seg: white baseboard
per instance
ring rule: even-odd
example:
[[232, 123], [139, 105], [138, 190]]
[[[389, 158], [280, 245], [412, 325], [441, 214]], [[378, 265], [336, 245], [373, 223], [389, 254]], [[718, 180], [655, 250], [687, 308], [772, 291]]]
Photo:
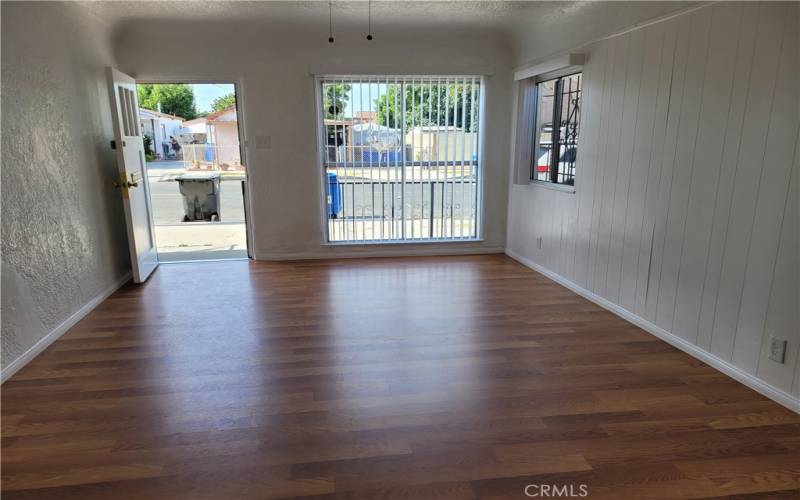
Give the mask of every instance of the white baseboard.
[[638, 326], [648, 332], [692, 356], [702, 361], [743, 384], [795, 412], [800, 413], [800, 398], [792, 395], [759, 379], [753, 375], [710, 353], [620, 306], [576, 284], [548, 269], [506, 248], [505, 254], [524, 265], [538, 272], [605, 309]]
[[48, 347], [65, 333], [73, 326], [117, 290], [131, 279], [131, 272], [127, 272], [126, 274], [106, 289], [97, 295], [57, 326], [49, 333], [43, 337], [24, 353], [6, 366], [3, 367], [0, 376], [0, 383], [4, 382]]
[[451, 246], [431, 248], [404, 248], [400, 245], [390, 245], [389, 248], [370, 245], [363, 246], [351, 245], [329, 245], [323, 251], [296, 253], [258, 253], [256, 260], [269, 261], [300, 260], [336, 259], [355, 258], [370, 258], [393, 257], [465, 255], [503, 254], [505, 249], [501, 247], [465, 247]]

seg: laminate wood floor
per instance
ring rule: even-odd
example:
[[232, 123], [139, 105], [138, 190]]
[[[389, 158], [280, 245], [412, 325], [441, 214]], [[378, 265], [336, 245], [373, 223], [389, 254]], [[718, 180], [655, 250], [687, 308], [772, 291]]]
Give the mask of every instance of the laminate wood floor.
[[365, 499], [524, 498], [527, 484], [531, 494], [550, 486], [594, 499], [684, 498], [797, 498], [800, 485], [800, 416], [771, 401], [505, 256], [376, 259], [275, 263], [236, 261], [161, 266], [145, 286], [126, 285], [2, 386], [2, 491], [4, 499], [255, 499], [293, 497]]

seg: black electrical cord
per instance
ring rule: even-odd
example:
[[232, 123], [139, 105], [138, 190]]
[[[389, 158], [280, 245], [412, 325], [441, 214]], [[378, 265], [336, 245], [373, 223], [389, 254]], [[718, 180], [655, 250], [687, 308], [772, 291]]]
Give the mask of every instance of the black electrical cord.
[[368, 34], [366, 38], [366, 39], [370, 41], [373, 39], [371, 25], [371, 4], [372, 0], [368, 0]]
[[334, 39], [332, 31], [332, 0], [329, 0], [329, 35], [328, 42], [330, 43], [334, 43]]

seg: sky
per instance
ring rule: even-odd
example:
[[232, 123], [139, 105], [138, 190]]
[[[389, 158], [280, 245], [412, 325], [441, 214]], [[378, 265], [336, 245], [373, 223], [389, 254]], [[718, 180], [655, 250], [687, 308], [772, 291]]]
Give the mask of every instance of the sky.
[[218, 97], [234, 92], [235, 85], [231, 84], [192, 84], [191, 86], [194, 92], [197, 112], [205, 112], [212, 111], [211, 103]]
[[345, 109], [345, 117], [354, 117], [356, 111], [376, 111], [373, 107], [374, 100], [379, 97], [385, 95], [386, 91], [386, 84], [353, 84], [350, 95], [350, 99], [347, 103]]
[[[371, 106], [370, 96], [373, 101], [378, 97], [385, 94], [386, 90], [386, 84], [377, 85], [355, 84], [352, 88], [350, 99], [346, 106], [345, 115], [351, 117], [355, 115], [355, 111], [362, 110], [369, 110]], [[218, 97], [234, 92], [235, 86], [232, 84], [191, 84], [195, 97], [197, 112], [207, 112], [212, 110], [211, 103]]]

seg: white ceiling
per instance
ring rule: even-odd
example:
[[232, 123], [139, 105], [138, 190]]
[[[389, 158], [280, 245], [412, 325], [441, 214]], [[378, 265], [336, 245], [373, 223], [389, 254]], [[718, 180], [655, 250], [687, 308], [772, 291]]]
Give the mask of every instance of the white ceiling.
[[[560, 1], [556, 2], [475, 0], [467, 1], [372, 0], [373, 30], [376, 34], [414, 29], [479, 29], [499, 32], [508, 38], [518, 62], [556, 50], [564, 50], [631, 25], [681, 9], [696, 2], [634, 2]], [[76, 4], [88, 15], [98, 20], [110, 33], [152, 22], [168, 26], [170, 22], [190, 23], [197, 21], [207, 26], [217, 20], [221, 23], [242, 22], [241, 29], [249, 25], [315, 28], [327, 33], [329, 6], [328, 0], [306, 1], [148, 1], [80, 2]], [[332, 2], [334, 31], [352, 27], [366, 29], [368, 0], [336, 0]], [[530, 46], [538, 49], [531, 53]]]
[[[482, 26], [492, 28], [509, 29], [521, 19], [529, 20], [534, 24], [558, 22], [563, 19], [578, 16], [585, 10], [594, 11], [621, 5], [636, 8], [637, 2], [535, 1], [458, 0], [449, 1], [395, 0], [372, 0], [373, 23], [377, 26], [397, 27], [410, 26]], [[80, 2], [82, 8], [101, 19], [112, 23], [128, 20], [166, 19], [185, 20], [229, 20], [242, 19], [284, 24], [328, 24], [328, 0], [305, 1], [273, 0], [269, 1], [208, 1], [204, 2], [184, 1], [148, 1]], [[337, 0], [332, 3], [334, 23], [344, 25], [367, 23], [368, 0]], [[677, 10], [686, 2], [638, 2], [638, 4], [654, 4], [671, 5]]]
[[[307, 1], [233, 1], [211, 2], [174, 1], [152, 2], [81, 2], [83, 8], [106, 21], [115, 22], [134, 19], [229, 20], [241, 19], [262, 21], [267, 23], [312, 24], [328, 24], [329, 5], [327, 0]], [[525, 2], [480, 0], [462, 1], [375, 0], [371, 3], [374, 25], [394, 26], [479, 25], [490, 27], [507, 27], [515, 17], [522, 15], [542, 15], [551, 17], [559, 12], [579, 9], [582, 2]], [[332, 5], [334, 23], [342, 25], [362, 24], [367, 22], [368, 4], [367, 0], [335, 0]]]

